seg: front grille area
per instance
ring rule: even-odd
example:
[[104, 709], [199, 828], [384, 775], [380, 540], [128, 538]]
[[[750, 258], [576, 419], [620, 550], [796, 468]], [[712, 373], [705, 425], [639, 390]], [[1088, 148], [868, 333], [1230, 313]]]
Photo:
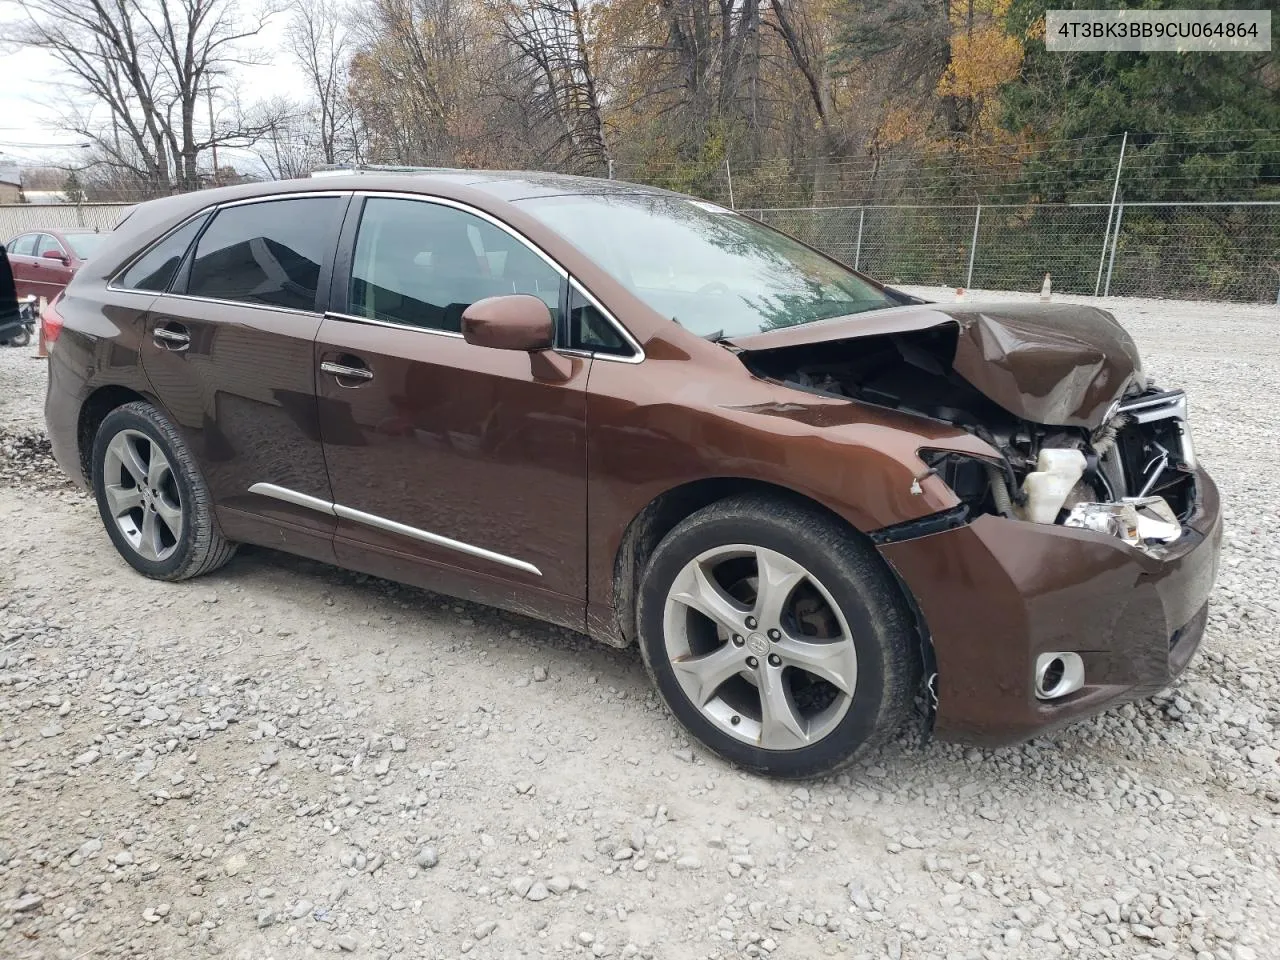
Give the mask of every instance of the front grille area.
[[1195, 460], [1186, 421], [1186, 403], [1183, 391], [1149, 391], [1120, 405], [1113, 421], [1119, 425], [1115, 435], [1115, 446], [1108, 456], [1109, 473], [1120, 482], [1126, 497], [1163, 496], [1178, 518], [1185, 522], [1191, 515], [1195, 502], [1194, 468]]

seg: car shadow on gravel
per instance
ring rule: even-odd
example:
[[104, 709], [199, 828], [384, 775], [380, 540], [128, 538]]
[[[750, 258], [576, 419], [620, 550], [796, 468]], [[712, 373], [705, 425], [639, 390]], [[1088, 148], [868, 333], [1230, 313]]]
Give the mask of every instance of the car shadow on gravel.
[[[264, 582], [285, 592], [293, 601], [313, 609], [315, 604], [346, 610], [359, 603], [369, 621], [392, 618], [408, 644], [420, 643], [425, 652], [443, 631], [459, 639], [491, 640], [489, 666], [499, 673], [495, 681], [511, 682], [527, 676], [528, 660], [533, 659], [557, 676], [598, 675], [602, 682], [625, 690], [629, 698], [645, 699], [653, 693], [636, 646], [620, 649], [594, 641], [586, 635], [510, 612], [262, 547], [242, 547], [235, 559], [216, 575], [216, 581], [259, 588]], [[922, 705], [895, 738], [854, 761], [839, 774], [816, 781], [877, 788], [918, 779], [923, 768], [937, 777], [996, 790], [1015, 787], [1034, 792], [1036, 782], [1048, 787], [1081, 777], [1081, 769], [1108, 763], [1140, 768], [1149, 776], [1175, 784], [1190, 772], [1179, 760], [1184, 753], [1167, 739], [1138, 751], [1133, 744], [1115, 736], [1117, 726], [1139, 723], [1156, 735], [1181, 732], [1181, 725], [1169, 717], [1161, 700], [1148, 698], [1079, 722], [1049, 736], [1005, 748], [978, 748], [938, 741], [928, 733]], [[689, 747], [706, 765], [730, 767], [690, 739]], [[674, 718], [669, 719], [674, 736], [685, 736]]]
[[[621, 649], [594, 640], [584, 634], [520, 614], [442, 594], [427, 589], [361, 573], [327, 563], [258, 546], [242, 545], [233, 560], [215, 575], [218, 580], [245, 585], [261, 582], [265, 578], [299, 577], [297, 600], [301, 603], [338, 604], [334, 591], [343, 591], [348, 599], [369, 605], [369, 616], [394, 616], [401, 619], [406, 636], [422, 635], [424, 644], [430, 642], [425, 636], [443, 625], [460, 634], [500, 634], [508, 643], [537, 648], [541, 655], [563, 655], [566, 670], [581, 670], [583, 651], [595, 652], [593, 669], [604, 663], [615, 664], [619, 676], [632, 669], [644, 670], [636, 647]], [[417, 618], [418, 624], [402, 622], [408, 617]]]

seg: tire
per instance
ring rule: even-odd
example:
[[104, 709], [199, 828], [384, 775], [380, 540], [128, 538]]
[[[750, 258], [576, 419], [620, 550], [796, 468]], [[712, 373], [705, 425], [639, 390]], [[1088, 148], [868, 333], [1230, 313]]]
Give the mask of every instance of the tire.
[[[921, 672], [915, 624], [891, 572], [868, 543], [816, 507], [783, 498], [744, 496], [720, 501], [684, 519], [660, 542], [647, 564], [640, 585], [637, 616], [640, 648], [648, 671], [669, 709], [690, 733], [722, 758], [756, 772], [793, 780], [832, 772], [899, 730], [912, 705]], [[761, 570], [767, 586], [760, 591]]]
[[152, 579], [179, 581], [214, 571], [230, 560], [237, 546], [223, 538], [214, 515], [211, 495], [192, 453], [175, 427], [148, 402], [130, 402], [108, 413], [96, 433], [92, 456], [92, 480], [100, 516], [116, 549], [133, 568]]
[[31, 333], [25, 327], [8, 342], [10, 346], [21, 348], [30, 344], [31, 340]]

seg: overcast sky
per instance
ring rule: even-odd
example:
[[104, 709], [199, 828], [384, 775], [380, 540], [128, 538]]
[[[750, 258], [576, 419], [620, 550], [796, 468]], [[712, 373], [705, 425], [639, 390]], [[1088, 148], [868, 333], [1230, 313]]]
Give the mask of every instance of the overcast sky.
[[[26, 48], [16, 53], [0, 53], [0, 166], [43, 162], [74, 163], [77, 152], [72, 145], [84, 140], [57, 125], [56, 118], [59, 90], [60, 64], [50, 53]], [[281, 13], [273, 19], [253, 44], [268, 54], [265, 65], [236, 67], [235, 79], [241, 92], [242, 103], [247, 107], [260, 98], [255, 92], [301, 99], [308, 95], [304, 77], [281, 48], [286, 15]], [[226, 151], [227, 157], [241, 167], [250, 163], [243, 152]], [[197, 115], [198, 125], [208, 118], [202, 109]], [[219, 164], [228, 162], [220, 149]]]

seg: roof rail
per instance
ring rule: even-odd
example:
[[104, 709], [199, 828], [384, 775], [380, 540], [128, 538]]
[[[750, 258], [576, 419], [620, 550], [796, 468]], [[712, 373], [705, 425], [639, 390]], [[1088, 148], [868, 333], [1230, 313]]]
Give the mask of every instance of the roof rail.
[[311, 178], [333, 176], [352, 175], [365, 172], [388, 173], [432, 173], [457, 172], [457, 168], [421, 166], [372, 164], [347, 164], [343, 165], [326, 165], [314, 168], [310, 174]]

